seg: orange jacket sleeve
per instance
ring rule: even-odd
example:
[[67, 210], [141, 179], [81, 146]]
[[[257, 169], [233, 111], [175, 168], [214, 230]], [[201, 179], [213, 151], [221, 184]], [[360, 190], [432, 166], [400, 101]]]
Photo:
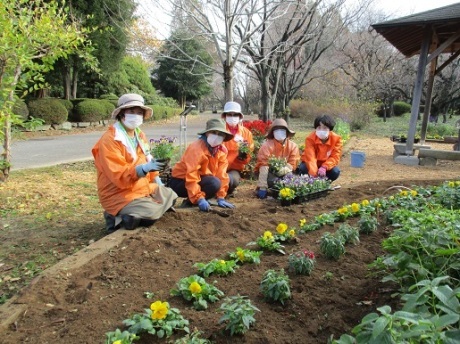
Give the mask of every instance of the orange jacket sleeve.
[[327, 141], [323, 144], [321, 140], [317, 137], [315, 132], [313, 132], [305, 138], [305, 149], [302, 155], [302, 161], [306, 164], [308, 171], [311, 176], [316, 177], [317, 175], [318, 168], [322, 166], [329, 170], [338, 165], [340, 161], [342, 153], [342, 141], [340, 135], [339, 135], [331, 131]]
[[209, 175], [213, 175], [221, 180], [221, 187], [216, 196], [224, 198], [227, 194], [229, 183], [229, 178], [227, 172], [228, 163], [226, 149], [224, 148], [225, 151], [219, 150], [213, 157], [209, 151], [206, 144], [203, 140], [198, 139], [187, 147], [180, 161], [175, 164], [172, 170], [172, 176], [176, 178], [184, 179], [189, 199], [195, 205], [199, 199], [205, 197], [205, 193], [201, 191], [199, 183], [201, 180], [201, 176]]

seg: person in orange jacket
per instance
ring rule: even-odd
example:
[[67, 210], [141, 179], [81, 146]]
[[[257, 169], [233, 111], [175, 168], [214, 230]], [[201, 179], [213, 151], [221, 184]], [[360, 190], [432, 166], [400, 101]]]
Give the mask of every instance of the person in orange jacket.
[[[233, 139], [225, 142], [222, 144], [227, 148], [228, 154], [227, 156], [228, 164], [227, 172], [230, 178], [228, 194], [232, 194], [241, 181], [241, 173], [244, 169], [251, 159], [251, 155], [254, 149], [254, 143], [253, 136], [250, 130], [246, 128], [242, 125], [243, 115], [241, 111], [241, 107], [239, 103], [231, 101], [226, 103], [221, 117], [226, 123], [226, 128], [230, 133], [234, 135]], [[247, 151], [243, 151], [246, 147]]]
[[150, 153], [150, 148], [145, 135], [139, 128], [143, 121], [151, 117], [152, 109], [144, 105], [144, 98], [137, 94], [123, 94], [118, 101], [118, 106], [112, 113], [112, 119], [116, 120], [101, 137], [92, 149], [92, 153], [97, 171], [97, 184], [99, 200], [104, 210], [104, 216], [107, 232], [110, 233], [122, 227], [130, 230], [142, 225], [147, 226], [152, 224], [171, 208], [178, 196], [173, 190], [163, 185], [158, 172], [165, 168], [165, 163], [152, 157]]
[[221, 119], [215, 118], [207, 121], [205, 130], [199, 133], [200, 137], [189, 145], [186, 149], [180, 161], [175, 164], [172, 169], [169, 185], [180, 197], [187, 198], [190, 203], [198, 205], [199, 209], [206, 212], [211, 209], [208, 199], [215, 197], [217, 198], [217, 205], [224, 208], [235, 208], [233, 204], [225, 200], [229, 186], [229, 177], [226, 171], [228, 166], [227, 154], [227, 150], [223, 144], [233, 138], [232, 134], [226, 130], [225, 124]]
[[305, 149], [301, 158], [302, 161], [299, 166], [299, 174], [308, 174], [312, 177], [326, 177], [332, 181], [336, 180], [340, 174], [340, 170], [337, 165], [339, 164], [342, 153], [342, 141], [341, 136], [333, 132], [335, 122], [329, 115], [323, 115], [315, 118], [314, 123], [315, 131], [308, 135], [305, 140]]
[[[273, 187], [276, 179], [284, 176], [289, 173], [293, 172], [297, 167], [300, 157], [299, 149], [296, 143], [290, 139], [295, 135], [295, 132], [289, 129], [287, 124], [284, 119], [279, 118], [274, 120], [267, 133], [265, 142], [261, 146], [258, 152], [255, 170], [258, 174], [257, 193], [258, 198], [263, 199], [267, 197], [269, 188]], [[271, 157], [280, 158], [285, 158], [285, 165], [280, 168], [275, 172], [270, 171], [269, 161]]]

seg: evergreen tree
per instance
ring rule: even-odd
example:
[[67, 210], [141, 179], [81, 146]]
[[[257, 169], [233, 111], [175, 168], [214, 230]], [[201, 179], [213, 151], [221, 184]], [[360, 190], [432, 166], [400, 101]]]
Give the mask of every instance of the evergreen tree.
[[[175, 98], [183, 108], [186, 101], [198, 100], [211, 92], [210, 81], [212, 76], [212, 72], [209, 67], [212, 63], [212, 59], [199, 41], [188, 36], [185, 32], [178, 30], [172, 36], [163, 47], [161, 56], [157, 62], [157, 67], [153, 74], [154, 84], [165, 96]], [[187, 58], [191, 55], [194, 59]]]

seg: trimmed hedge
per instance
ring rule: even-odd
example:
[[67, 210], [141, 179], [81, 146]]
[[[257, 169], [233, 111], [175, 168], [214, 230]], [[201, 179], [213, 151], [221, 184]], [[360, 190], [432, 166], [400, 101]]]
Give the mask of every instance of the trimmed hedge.
[[114, 106], [110, 102], [106, 100], [92, 99], [87, 99], [77, 103], [74, 110], [75, 110], [72, 115], [71, 121], [76, 122], [97, 122], [102, 120], [108, 118], [111, 112], [108, 107]]
[[44, 124], [50, 125], [55, 124], [61, 124], [68, 120], [68, 112], [66, 108], [61, 100], [56, 98], [42, 98], [38, 99], [29, 101], [28, 105], [29, 111], [29, 116], [36, 118], [44, 119]]

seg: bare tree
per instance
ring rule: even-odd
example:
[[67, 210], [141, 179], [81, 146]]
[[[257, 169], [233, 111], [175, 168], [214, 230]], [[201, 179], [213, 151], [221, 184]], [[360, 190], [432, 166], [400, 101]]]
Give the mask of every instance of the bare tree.
[[406, 58], [380, 35], [372, 29], [370, 29], [370, 23], [378, 21], [376, 15], [370, 12], [366, 22], [369, 25], [363, 25], [355, 30], [347, 33], [347, 37], [340, 50], [344, 62], [340, 67], [349, 77], [351, 84], [356, 90], [357, 99], [382, 101], [385, 119], [387, 115], [392, 115], [394, 101], [399, 99], [410, 100], [413, 81], [415, 74], [415, 68], [414, 61]]

